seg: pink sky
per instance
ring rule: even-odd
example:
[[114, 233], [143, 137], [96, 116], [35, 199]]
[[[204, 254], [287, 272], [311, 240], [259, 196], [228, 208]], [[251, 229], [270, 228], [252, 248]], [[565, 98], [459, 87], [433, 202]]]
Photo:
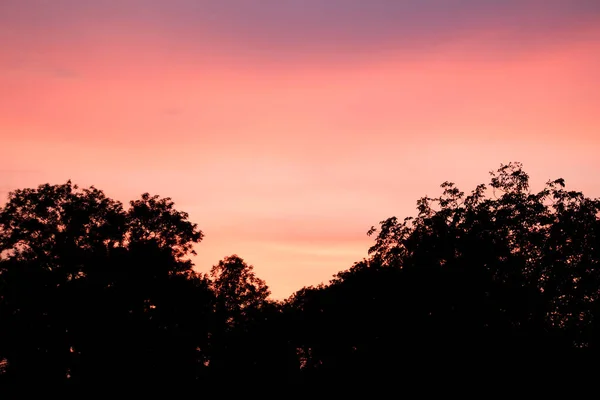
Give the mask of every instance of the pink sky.
[[[593, 197], [600, 197], [600, 20], [595, 12], [563, 20], [558, 8], [546, 24], [527, 32], [530, 22], [507, 23], [493, 19], [493, 10], [479, 10], [481, 19], [462, 30], [451, 26], [413, 32], [415, 43], [398, 39], [407, 32], [385, 31], [385, 35], [368, 34], [363, 42], [339, 29], [339, 42], [309, 37], [303, 42], [291, 34], [268, 40], [251, 30], [230, 33], [231, 16], [195, 25], [159, 1], [156, 10], [135, 15], [135, 0], [116, 12], [105, 4], [80, 8], [65, 0], [54, 2], [28, 1], [40, 7], [30, 16], [24, 2], [14, 0], [0, 8], [0, 74], [0, 195], [5, 198], [8, 190], [71, 180], [83, 186], [94, 185], [124, 203], [146, 192], [170, 197], [206, 233], [195, 260], [198, 269], [205, 272], [222, 258], [235, 253], [244, 258], [269, 285], [275, 298], [283, 298], [306, 285], [317, 284], [365, 257], [372, 240], [365, 232], [385, 217], [414, 215], [417, 197], [439, 194], [439, 184], [448, 179], [466, 191], [489, 179], [488, 171], [510, 161], [522, 161], [536, 188], [551, 178], [564, 177], [570, 187]], [[177, 0], [179, 7], [190, 7], [191, 2]], [[335, 54], [336, 42], [347, 54]], [[275, 24], [264, 29], [285, 29]]]

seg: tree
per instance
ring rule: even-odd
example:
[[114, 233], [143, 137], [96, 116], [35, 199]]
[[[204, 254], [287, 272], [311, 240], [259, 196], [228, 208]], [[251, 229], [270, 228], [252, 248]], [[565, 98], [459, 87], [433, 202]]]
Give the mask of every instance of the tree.
[[204, 235], [185, 213], [176, 210], [171, 199], [144, 194], [126, 209], [94, 187], [82, 189], [70, 183], [13, 191], [0, 211], [0, 380], [25, 384], [70, 382], [97, 385], [112, 383], [143, 384], [156, 381], [185, 384], [198, 379], [226, 378], [241, 384], [267, 380], [314, 383], [367, 380], [371, 383], [425, 372], [427, 377], [459, 370], [462, 375], [483, 371], [495, 378], [508, 362], [510, 370], [523, 374], [574, 370], [573, 358], [596, 358], [600, 346], [600, 201], [566, 189], [564, 179], [550, 180], [540, 192], [531, 192], [528, 176], [519, 163], [511, 163], [491, 172], [490, 183], [478, 185], [467, 195], [450, 182], [443, 182], [439, 197], [418, 199], [416, 217], [388, 218], [367, 233], [376, 237], [368, 258], [337, 274], [326, 284], [302, 288], [284, 302], [269, 300], [269, 287], [240, 256], [232, 255], [220, 261], [206, 276], [195, 272], [189, 256]]
[[233, 379], [246, 382], [268, 376], [274, 379], [288, 379], [292, 377], [296, 359], [293, 348], [289, 344], [283, 322], [280, 303], [268, 300], [270, 292], [264, 281], [256, 276], [252, 266], [235, 254], [222, 260], [210, 270], [211, 283], [216, 299], [216, 317], [219, 322], [219, 328], [214, 330], [211, 338], [212, 346], [211, 367], [214, 373], [220, 376], [225, 375]]
[[145, 194], [125, 211], [120, 202], [108, 198], [97, 188], [80, 189], [69, 181], [61, 185], [42, 185], [36, 188], [11, 191], [7, 204], [0, 211], [0, 359], [7, 376], [12, 380], [57, 382], [63, 380], [96, 383], [107, 379], [132, 382], [160, 376], [176, 380], [195, 378], [200, 360], [206, 358], [209, 320], [213, 305], [212, 294], [207, 280], [193, 272], [191, 261], [184, 258], [202, 238], [202, 232], [187, 220], [188, 214], [174, 210], [171, 199]]
[[199, 230], [197, 225], [188, 221], [189, 215], [174, 209], [174, 204], [170, 198], [162, 198], [144, 193], [139, 200], [130, 202], [130, 207], [126, 214], [128, 229], [127, 240], [132, 243], [153, 241], [162, 248], [169, 249], [178, 260], [189, 254], [196, 254], [193, 245], [200, 242], [204, 234]]
[[81, 273], [81, 261], [93, 252], [96, 257], [98, 250], [105, 253], [112, 248], [119, 246], [122, 242], [126, 228], [124, 215], [121, 203], [107, 198], [103, 192], [93, 187], [81, 190], [69, 181], [61, 185], [42, 185], [37, 189], [29, 189], [17, 190], [9, 194], [9, 201], [0, 211], [0, 253], [3, 259], [23, 261], [36, 259], [43, 269], [60, 275], [65, 279], [76, 279]]
[[260, 308], [266, 304], [270, 291], [264, 281], [256, 276], [253, 270], [253, 266], [246, 263], [243, 259], [236, 255], [232, 255], [224, 258], [217, 265], [213, 266], [210, 272], [210, 276], [212, 280], [212, 287], [218, 301], [223, 310], [227, 315], [228, 323], [233, 324], [239, 323], [249, 316], [249, 313]]
[[414, 283], [423, 282], [424, 286], [416, 286], [419, 307], [423, 307], [421, 315], [438, 313], [437, 327], [452, 335], [445, 337], [455, 343], [460, 339], [470, 349], [475, 340], [490, 351], [524, 353], [562, 346], [589, 347], [595, 342], [590, 333], [600, 285], [598, 265], [599, 222], [600, 200], [587, 198], [580, 192], [564, 191], [564, 179], [548, 181], [545, 188], [536, 194], [529, 190], [529, 178], [519, 163], [509, 163], [490, 173], [492, 177], [489, 185], [478, 185], [468, 197], [449, 182], [442, 183], [443, 193], [439, 198], [421, 198], [418, 203], [419, 216], [401, 221], [391, 218], [381, 222], [379, 232], [373, 227], [369, 234], [377, 233], [375, 244], [370, 249], [373, 258], [390, 267], [402, 269], [404, 277]]
[[64, 379], [74, 363], [69, 329], [76, 318], [71, 296], [76, 296], [86, 275], [86, 265], [106, 259], [113, 248], [120, 245], [125, 229], [125, 220], [121, 204], [105, 197], [103, 193], [93, 187], [81, 190], [69, 181], [61, 185], [42, 185], [36, 189], [17, 190], [9, 194], [9, 201], [0, 211], [0, 278], [2, 282], [0, 302], [1, 334], [0, 354], [8, 361], [7, 372], [17, 377], [33, 377], [50, 380]]
[[374, 383], [383, 378], [386, 371], [393, 367], [393, 372], [399, 372], [398, 358], [406, 359], [406, 353], [401, 355], [400, 346], [406, 346], [401, 337], [407, 326], [401, 321], [404, 307], [410, 306], [404, 299], [398, 269], [384, 268], [365, 260], [357, 263], [351, 269], [337, 273], [327, 285], [312, 286], [301, 289], [287, 300], [285, 310], [289, 326], [288, 331], [298, 355], [302, 376], [306, 382], [316, 381], [318, 382], [346, 380], [367, 380]]
[[536, 193], [530, 191], [529, 178], [519, 163], [511, 163], [491, 172], [491, 183], [479, 185], [467, 196], [449, 181], [442, 184], [442, 194], [435, 198], [424, 197], [418, 200], [416, 217], [386, 219], [367, 233], [376, 236], [369, 258], [338, 274], [326, 285], [304, 288], [289, 299], [284, 308], [291, 321], [291, 336], [299, 355], [305, 379], [332, 379], [367, 378], [372, 381], [388, 376], [406, 376], [421, 368], [431, 374], [458, 370], [471, 373], [486, 370], [496, 375], [509, 362], [513, 371], [561, 371], [567, 356], [594, 355], [598, 345], [598, 320], [600, 284], [600, 202], [575, 191], [565, 191], [563, 179], [548, 181], [545, 188]]

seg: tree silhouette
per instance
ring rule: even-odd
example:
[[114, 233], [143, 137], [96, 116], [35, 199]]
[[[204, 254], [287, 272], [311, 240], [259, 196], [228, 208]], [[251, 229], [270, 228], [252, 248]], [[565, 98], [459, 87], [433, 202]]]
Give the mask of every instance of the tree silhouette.
[[510, 163], [491, 173], [490, 183], [478, 185], [467, 195], [450, 182], [443, 182], [440, 196], [419, 198], [415, 217], [385, 219], [367, 233], [376, 237], [367, 258], [336, 274], [328, 283], [303, 288], [282, 302], [271, 300], [268, 286], [239, 255], [225, 257], [206, 274], [195, 273], [190, 257], [204, 235], [170, 199], [145, 193], [126, 208], [94, 187], [82, 189], [71, 183], [11, 191], [6, 205], [0, 209], [0, 383], [30, 384], [80, 383], [95, 387], [106, 384], [185, 384], [200, 380], [211, 383], [221, 379], [242, 385], [274, 382], [300, 384], [407, 382], [414, 377], [424, 377], [431, 381], [451, 375], [454, 381], [484, 379], [494, 385], [529, 380], [534, 372], [548, 377], [595, 371], [593, 364], [600, 347], [600, 201], [566, 189], [564, 179], [549, 180], [541, 191], [532, 192], [521, 163]]
[[281, 305], [268, 299], [270, 292], [265, 282], [256, 276], [252, 266], [235, 254], [222, 260], [210, 270], [211, 283], [217, 302], [215, 313], [219, 323], [212, 336], [213, 350], [211, 365], [218, 374], [225, 374], [239, 381], [253, 381], [261, 376], [282, 379], [287, 379], [294, 375], [289, 370], [295, 368], [296, 356], [285, 335]]
[[[35, 189], [16, 190], [10, 194], [8, 203], [0, 212], [0, 275], [2, 286], [0, 309], [1, 326], [0, 355], [6, 362], [6, 374], [13, 380], [100, 382], [106, 380], [134, 381], [154, 376], [195, 377], [197, 348], [206, 347], [208, 318], [213, 298], [207, 283], [191, 270], [191, 262], [182, 258], [191, 251], [191, 245], [201, 240], [202, 235], [195, 225], [187, 221], [187, 214], [172, 210], [173, 202], [144, 194], [126, 213], [119, 202], [110, 199], [93, 187], [81, 190], [70, 182], [60, 185], [43, 185]], [[193, 369], [186, 374], [177, 374], [183, 364]]]
[[304, 288], [288, 301], [296, 317], [296, 343], [300, 351], [305, 372], [313, 376], [379, 376], [386, 371], [404, 371], [428, 363], [450, 371], [452, 360], [461, 359], [466, 364], [500, 368], [509, 359], [514, 368], [540, 367], [551, 359], [553, 366], [577, 349], [595, 348], [594, 319], [600, 285], [598, 275], [599, 221], [600, 201], [583, 197], [580, 192], [565, 191], [563, 180], [550, 181], [540, 193], [530, 193], [529, 178], [518, 163], [510, 163], [493, 172], [490, 184], [477, 186], [468, 197], [450, 182], [442, 184], [443, 194], [436, 198], [421, 197], [417, 203], [418, 216], [400, 221], [395, 216], [382, 221], [378, 229], [372, 228], [368, 233], [377, 235], [370, 252], [370, 258], [339, 274], [327, 286]]
[[[590, 338], [581, 337], [591, 325], [590, 306], [596, 301], [599, 284], [597, 270], [598, 216], [600, 201], [584, 197], [581, 192], [565, 191], [563, 179], [549, 181], [544, 189], [537, 193], [530, 193], [528, 178], [520, 163], [510, 163], [493, 172], [489, 186], [479, 185], [467, 198], [451, 183], [443, 183], [444, 192], [438, 199], [423, 198], [418, 202], [419, 213], [416, 219], [407, 219], [399, 223], [394, 217], [382, 222], [375, 244], [371, 249], [374, 258], [387, 265], [395, 265], [407, 271], [433, 271], [447, 282], [454, 277], [453, 284], [444, 286], [462, 289], [447, 299], [460, 301], [453, 310], [469, 310], [462, 319], [453, 318], [453, 324], [460, 320], [463, 327], [470, 321], [477, 321], [477, 336], [482, 339], [490, 334], [501, 335], [506, 340], [524, 336], [535, 340], [525, 340], [524, 345], [527, 349], [536, 348], [548, 339], [547, 332], [570, 338], [568, 343], [577, 347], [590, 347]], [[516, 347], [513, 340], [509, 340], [509, 347], [523, 353], [526, 348]], [[485, 190], [491, 191], [493, 198], [485, 197]], [[499, 348], [497, 336], [492, 346]]]
[[270, 292], [264, 281], [257, 277], [253, 271], [253, 266], [249, 265], [237, 255], [233, 255], [227, 257], [212, 268], [209, 275], [212, 279], [212, 288], [223, 311], [226, 313], [228, 324], [234, 325], [240, 323], [247, 317], [250, 312], [263, 306], [266, 302]]
[[[152, 241], [162, 248], [169, 249], [178, 260], [189, 254], [196, 254], [192, 246], [203, 239], [203, 233], [198, 229], [197, 225], [189, 222], [187, 213], [178, 211], [173, 208], [174, 204], [170, 198], [162, 198], [144, 193], [139, 200], [130, 202], [130, 207], [126, 214], [128, 229], [127, 240], [132, 243]], [[187, 270], [183, 267], [182, 271]]]

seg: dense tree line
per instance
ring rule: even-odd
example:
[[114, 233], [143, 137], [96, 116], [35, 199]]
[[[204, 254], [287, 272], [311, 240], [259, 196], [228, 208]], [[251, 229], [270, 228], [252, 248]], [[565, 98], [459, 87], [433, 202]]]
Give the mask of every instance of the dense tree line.
[[484, 365], [506, 361], [516, 366], [551, 364], [570, 357], [594, 359], [600, 345], [600, 200], [587, 198], [580, 192], [566, 190], [563, 179], [549, 181], [540, 192], [530, 192], [529, 178], [519, 163], [509, 163], [492, 172], [489, 184], [479, 185], [467, 196], [449, 181], [441, 185], [443, 192], [439, 197], [418, 199], [416, 217], [386, 219], [367, 233], [376, 237], [368, 258], [335, 275], [329, 283], [303, 288], [284, 301], [273, 301], [267, 286], [244, 260], [235, 254], [220, 261], [207, 275], [195, 272], [189, 257], [204, 235], [170, 199], [145, 194], [125, 207], [94, 187], [81, 189], [70, 182], [13, 191], [0, 211], [0, 381], [5, 382], [81, 383], [86, 384], [208, 381], [224, 377], [239, 382], [267, 379], [291, 383], [314, 382], [343, 377], [348, 379], [383, 376], [409, 369], [458, 368], [459, 362]]

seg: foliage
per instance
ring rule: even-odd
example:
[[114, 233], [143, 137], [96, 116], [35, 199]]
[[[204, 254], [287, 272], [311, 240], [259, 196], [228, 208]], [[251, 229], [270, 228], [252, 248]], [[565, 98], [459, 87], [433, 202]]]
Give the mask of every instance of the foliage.
[[0, 210], [0, 294], [0, 358], [7, 360], [6, 372], [13, 380], [30, 379], [53, 382], [68, 379], [83, 382], [106, 379], [131, 381], [158, 374], [175, 373], [179, 369], [160, 364], [167, 357], [176, 360], [179, 365], [191, 365], [195, 377], [195, 361], [184, 361], [197, 356], [195, 349], [206, 339], [207, 321], [212, 295], [207, 282], [192, 271], [191, 261], [182, 259], [203, 236], [196, 226], [187, 221], [187, 214], [175, 211], [171, 200], [145, 194], [125, 212], [120, 202], [107, 198], [103, 192], [93, 187], [81, 189], [69, 182], [59, 185], [42, 185], [35, 189], [16, 190], [9, 195], [8, 203]]
[[385, 219], [367, 232], [375, 238], [368, 257], [334, 276], [328, 283], [302, 288], [283, 302], [271, 300], [268, 286], [242, 258], [234, 254], [218, 262], [206, 276], [193, 270], [191, 256], [204, 235], [170, 199], [144, 194], [127, 208], [94, 187], [82, 189], [71, 183], [11, 191], [6, 205], [0, 209], [0, 381], [26, 383], [150, 383], [155, 382], [186, 383], [224, 378], [242, 384], [271, 380], [296, 384], [367, 380], [373, 382], [405, 376], [412, 371], [455, 371], [457, 362], [498, 369], [510, 362], [512, 370], [557, 371], [567, 357], [594, 358], [600, 347], [600, 201], [566, 189], [564, 179], [549, 180], [543, 189], [533, 193], [520, 163], [510, 163], [491, 173], [490, 183], [478, 185], [467, 195], [450, 182], [443, 182], [440, 196], [419, 198], [415, 217]]
[[224, 309], [232, 319], [243, 318], [250, 310], [260, 308], [266, 302], [270, 292], [264, 281], [257, 277], [253, 271], [253, 266], [248, 264], [236, 254], [225, 258], [212, 268], [209, 275], [212, 279], [212, 288], [218, 300], [221, 302]]

